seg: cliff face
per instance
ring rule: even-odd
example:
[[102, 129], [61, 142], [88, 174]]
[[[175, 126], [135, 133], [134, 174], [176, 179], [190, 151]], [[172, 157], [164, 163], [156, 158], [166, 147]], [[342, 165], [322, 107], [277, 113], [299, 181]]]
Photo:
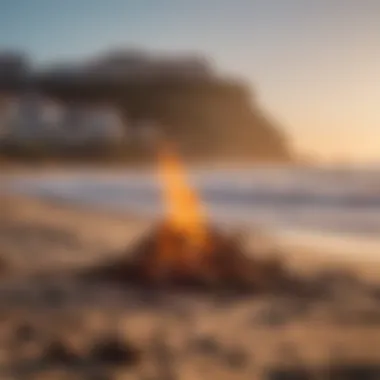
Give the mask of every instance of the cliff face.
[[259, 105], [252, 104], [248, 89], [240, 84], [218, 80], [177, 80], [162, 78], [158, 80], [135, 82], [103, 83], [92, 81], [85, 82], [51, 81], [41, 82], [41, 90], [62, 101], [111, 102], [121, 108], [127, 122], [138, 129], [139, 122], [150, 121], [162, 127], [163, 133], [180, 144], [182, 153], [192, 159], [238, 159], [276, 161], [289, 161], [292, 156], [286, 136], [265, 114]]
[[[133, 56], [113, 55], [111, 59], [94, 60], [84, 71], [82, 65], [80, 70], [57, 71], [41, 72], [37, 75], [30, 75], [24, 84], [28, 88], [32, 88], [63, 102], [112, 103], [120, 108], [128, 125], [136, 125], [136, 129], [141, 122], [150, 121], [160, 126], [166, 135], [173, 139], [180, 145], [182, 154], [192, 159], [203, 159], [285, 161], [291, 160], [292, 155], [286, 136], [265, 114], [260, 105], [255, 103], [247, 87], [243, 84], [218, 77], [208, 66], [194, 60], [182, 66], [182, 69], [175, 70], [176, 64], [171, 61], [165, 63], [161, 60], [154, 64], [147, 57]], [[122, 148], [125, 155], [140, 158], [144, 156], [142, 147], [136, 141], [131, 146]], [[20, 91], [19, 82], [15, 90]]]

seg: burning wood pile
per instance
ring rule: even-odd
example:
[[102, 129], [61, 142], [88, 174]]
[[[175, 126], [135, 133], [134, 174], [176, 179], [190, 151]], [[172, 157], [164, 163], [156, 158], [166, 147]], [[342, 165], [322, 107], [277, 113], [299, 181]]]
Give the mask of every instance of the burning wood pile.
[[[258, 291], [273, 290], [281, 285], [285, 279], [284, 270], [280, 262], [274, 259], [257, 259], [250, 257], [245, 253], [238, 237], [224, 234], [217, 229], [211, 227], [207, 229], [209, 246], [200, 248], [191, 246], [187, 236], [179, 231], [171, 230], [167, 225], [163, 224], [155, 227], [132, 248], [130, 253], [122, 258], [99, 268], [99, 270], [91, 273], [97, 277], [123, 283], [137, 284], [143, 286], [166, 287], [178, 287], [190, 289], [227, 289], [243, 291]], [[165, 236], [168, 243], [167, 251], [163, 250], [162, 245]]]
[[271, 290], [275, 287], [281, 287], [285, 278], [283, 265], [273, 258], [261, 259], [251, 257], [245, 252], [243, 243], [238, 235], [224, 233], [208, 223], [201, 203], [195, 193], [187, 183], [179, 160], [168, 147], [164, 147], [159, 153], [160, 172], [164, 185], [163, 194], [167, 210], [166, 219], [151, 230], [121, 259], [100, 268], [91, 273], [98, 278], [105, 278], [123, 282], [156, 287], [164, 287], [168, 286], [198, 288], [223, 288], [253, 291]]

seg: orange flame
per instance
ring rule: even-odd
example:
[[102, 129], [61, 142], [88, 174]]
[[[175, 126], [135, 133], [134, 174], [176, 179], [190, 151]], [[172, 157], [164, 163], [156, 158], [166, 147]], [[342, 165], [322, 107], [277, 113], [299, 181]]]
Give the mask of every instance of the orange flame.
[[159, 163], [159, 171], [163, 184], [163, 192], [164, 202], [167, 208], [166, 213], [166, 232], [164, 229], [161, 244], [160, 253], [165, 259], [178, 260], [183, 262], [184, 257], [177, 257], [181, 255], [177, 250], [176, 243], [170, 236], [168, 230], [177, 232], [186, 242], [187, 250], [189, 254], [188, 261], [195, 257], [194, 252], [200, 252], [204, 250], [207, 240], [207, 231], [205, 214], [202, 205], [195, 192], [188, 183], [186, 178], [185, 171], [179, 159], [170, 145], [166, 143], [160, 148], [158, 157]]

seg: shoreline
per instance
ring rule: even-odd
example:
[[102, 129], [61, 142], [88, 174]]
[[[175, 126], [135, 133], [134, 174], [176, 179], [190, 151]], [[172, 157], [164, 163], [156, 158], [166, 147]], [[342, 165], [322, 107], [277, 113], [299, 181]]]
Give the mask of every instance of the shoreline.
[[[56, 174], [71, 174], [86, 171], [90, 173], [117, 174], [128, 172], [137, 172], [142, 173], [156, 171], [156, 162], [153, 161], [149, 163], [137, 164], [114, 163], [110, 164], [88, 163], [48, 163], [39, 165], [13, 164], [9, 164], [0, 162], [0, 179], [2, 176], [29, 175], [38, 175], [45, 174], [49, 175]], [[274, 170], [278, 169], [319, 170], [334, 171], [334, 170], [351, 172], [362, 168], [354, 166], [344, 166], [340, 165], [317, 163], [308, 164], [293, 162], [262, 162], [258, 161], [232, 162], [210, 161], [212, 162], [192, 163], [184, 162], [187, 170], [238, 170], [257, 169]], [[364, 169], [371, 169], [371, 167], [364, 166]]]
[[[269, 241], [287, 269], [303, 278], [317, 281], [318, 286], [331, 285], [330, 296], [320, 299], [264, 294], [242, 299], [217, 299], [201, 295], [168, 294], [163, 298], [170, 303], [151, 303], [138, 291], [114, 288], [105, 284], [72, 281], [75, 270], [129, 253], [128, 249], [149, 227], [152, 221], [133, 215], [122, 215], [28, 197], [0, 195], [0, 255], [10, 269], [5, 268], [2, 279], [3, 323], [4, 331], [17, 332], [18, 326], [31, 326], [49, 342], [60, 342], [86, 360], [88, 351], [101, 336], [105, 339], [117, 335], [140, 349], [144, 356], [141, 366], [144, 370], [152, 368], [151, 355], [153, 347], [157, 347], [157, 336], [181, 361], [173, 366], [187, 378], [202, 379], [202, 375], [186, 376], [188, 369], [199, 369], [198, 357], [209, 361], [208, 376], [212, 378], [227, 378], [231, 372], [224, 364], [223, 349], [243, 355], [247, 362], [254, 362], [255, 376], [249, 366], [234, 370], [241, 378], [264, 379], [263, 372], [282, 363], [286, 366], [295, 365], [294, 357], [283, 354], [285, 348], [297, 354], [296, 358], [314, 374], [314, 368], [321, 367], [321, 371], [334, 360], [337, 348], [344, 347], [345, 363], [378, 363], [380, 358], [379, 341], [380, 308], [378, 299], [380, 266], [366, 263], [338, 260], [317, 249], [313, 251], [284, 245], [277, 241]], [[9, 356], [8, 365], [21, 366], [30, 362], [22, 350], [20, 356]], [[219, 356], [205, 357], [208, 342], [217, 346]], [[199, 340], [199, 356], [181, 354]], [[37, 346], [37, 359], [46, 354], [44, 343]], [[3, 339], [0, 344], [4, 353], [10, 352], [8, 341]], [[65, 366], [59, 369], [71, 371], [81, 368]], [[58, 379], [53, 372], [49, 379]], [[58, 294], [58, 304], [54, 301]], [[255, 232], [247, 230], [248, 235]]]
[[[58, 262], [88, 262], [108, 254], [116, 253], [124, 250], [144, 233], [154, 223], [155, 219], [131, 213], [121, 213], [93, 208], [85, 205], [73, 205], [68, 202], [62, 202], [38, 198], [13, 195], [0, 195], [0, 206], [2, 210], [0, 217], [0, 232], [2, 226], [15, 226], [16, 233], [12, 236], [5, 230], [0, 238], [0, 247], [4, 251], [14, 251], [28, 249], [39, 251], [38, 256], [45, 260], [54, 256], [60, 256]], [[249, 247], [254, 247], [257, 231], [263, 237], [264, 243], [269, 249], [278, 252], [288, 265], [301, 271], [312, 272], [327, 268], [348, 269], [366, 277], [372, 281], [378, 279], [380, 271], [380, 259], [365, 257], [362, 250], [356, 255], [346, 253], [344, 245], [333, 252], [322, 244], [323, 239], [313, 241], [310, 236], [303, 240], [296, 234], [281, 234], [274, 231], [262, 231], [243, 226], [242, 230], [247, 238], [246, 242]], [[32, 249], [28, 245], [28, 236], [34, 232], [38, 238], [30, 237], [36, 246]], [[18, 261], [22, 260], [23, 253], [18, 252], [14, 256]], [[23, 237], [23, 231], [29, 231], [25, 236], [25, 246], [19, 239]], [[360, 240], [357, 245], [360, 249]]]
[[[273, 227], [269, 226], [265, 230], [277, 241], [283, 246], [299, 249], [312, 250], [316, 249], [325, 255], [336, 256], [336, 260], [340, 258], [346, 261], [356, 262], [364, 260], [375, 264], [380, 263], [380, 238], [373, 233], [370, 234], [329, 231], [318, 231], [317, 229], [295, 228], [284, 226]], [[104, 205], [90, 202], [84, 202], [62, 198], [58, 196], [42, 194], [20, 194], [16, 197], [37, 200], [41, 203], [47, 203], [54, 207], [66, 207], [80, 211], [100, 213], [104, 215], [112, 215], [112, 217], [121, 218], [127, 217], [133, 214], [133, 218], [155, 220], [156, 216], [126, 209], [118, 209]], [[3, 180], [0, 186], [4, 183], [3, 193], [7, 194], [6, 187], [7, 179], [17, 179], [18, 175], [23, 179], [29, 177], [23, 173], [13, 173], [13, 175], [4, 174], [0, 176]], [[250, 230], [248, 221], [232, 221], [222, 223], [234, 228], [235, 226]], [[45, 172], [50, 180], [55, 175], [60, 176], [65, 174], [65, 172], [57, 172], [53, 173]], [[101, 175], [107, 176], [119, 175], [121, 172], [112, 172], [108, 171]], [[29, 174], [34, 177], [45, 174], [33, 172]], [[99, 169], [94, 168], [96, 176], [99, 176]], [[73, 171], [68, 171], [67, 175], [73, 176]], [[136, 169], [139, 175], [144, 175], [141, 171]], [[134, 174], [130, 170], [128, 174]], [[79, 172], [74, 175], [80, 175]]]

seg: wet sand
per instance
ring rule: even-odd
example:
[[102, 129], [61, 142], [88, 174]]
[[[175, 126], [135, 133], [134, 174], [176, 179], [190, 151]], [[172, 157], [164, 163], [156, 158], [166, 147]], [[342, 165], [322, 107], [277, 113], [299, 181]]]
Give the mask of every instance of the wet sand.
[[[204, 296], [165, 295], [157, 302], [147, 300], [142, 292], [78, 282], [68, 274], [71, 270], [121, 253], [153, 223], [134, 215], [122, 216], [38, 200], [12, 196], [1, 196], [0, 201], [0, 254], [5, 263], [0, 284], [0, 378], [29, 379], [201, 379], [206, 378], [229, 379], [261, 379], [269, 369], [282, 364], [292, 365], [301, 363], [314, 367], [331, 362], [348, 363], [380, 363], [380, 291], [376, 283], [380, 270], [374, 263], [338, 259], [323, 252], [306, 250], [295, 243], [286, 247], [265, 238], [263, 246], [277, 249], [287, 262], [290, 269], [305, 276], [313, 276], [316, 272], [334, 269], [334, 273], [324, 277], [321, 282], [335, 282], [330, 297], [316, 301], [303, 298], [272, 296], [259, 296], [241, 300], [219, 300]], [[94, 355], [94, 348], [100, 342], [115, 336], [122, 341], [124, 348], [130, 343], [141, 355], [140, 359], [130, 363], [125, 356], [121, 363]], [[51, 345], [58, 340], [71, 352], [71, 359], [64, 355], [54, 360], [47, 353]], [[335, 274], [338, 269], [350, 271], [361, 280]], [[247, 230], [247, 245], [253, 245], [256, 241]]]

